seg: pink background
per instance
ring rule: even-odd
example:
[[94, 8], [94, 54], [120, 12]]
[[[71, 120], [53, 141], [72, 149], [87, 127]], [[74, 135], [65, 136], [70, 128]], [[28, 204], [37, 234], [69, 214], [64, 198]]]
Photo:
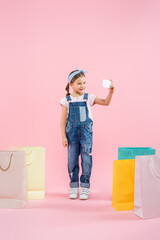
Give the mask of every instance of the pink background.
[[[130, 212], [116, 212], [111, 208], [112, 192], [112, 180], [113, 160], [117, 159], [117, 147], [131, 147], [150, 146], [155, 147], [159, 155], [160, 117], [159, 111], [160, 93], [160, 80], [159, 63], [160, 49], [159, 45], [160, 39], [159, 22], [160, 4], [158, 0], [138, 0], [134, 1], [122, 0], [83, 0], [79, 1], [71, 0], [39, 0], [15, 1], [7, 0], [0, 0], [0, 116], [0, 150], [6, 150], [10, 147], [19, 146], [44, 146], [46, 150], [46, 201], [30, 202], [27, 210], [0, 210], [1, 233], [8, 239], [13, 238], [13, 231], [17, 239], [24, 239], [24, 233], [27, 239], [44, 239], [47, 233], [49, 239], [70, 239], [80, 231], [79, 239], [85, 236], [89, 239], [131, 239], [130, 237], [142, 239], [146, 233], [145, 239], [159, 239], [159, 228], [157, 220], [141, 221]], [[115, 91], [110, 107], [93, 106], [94, 126], [93, 167], [91, 182], [91, 187], [93, 194], [90, 201], [84, 203], [80, 201], [70, 202], [66, 194], [69, 182], [67, 170], [67, 149], [63, 148], [61, 141], [60, 123], [61, 109], [58, 101], [65, 96], [64, 88], [66, 87], [68, 74], [77, 67], [87, 70], [87, 91], [103, 98], [107, 97], [108, 91], [102, 87], [102, 79], [107, 78], [112, 78], [115, 85]], [[56, 195], [57, 191], [63, 194]]]
[[160, 85], [159, 60], [160, 51], [159, 44], [160, 40], [159, 25], [159, 10], [160, 4], [156, 1], [120, 1], [116, 0], [110, 1], [103, 0], [95, 1], [32, 1], [1, 1], [0, 12], [0, 22], [1, 34], [0, 53], [1, 59], [0, 66], [0, 101], [1, 123], [0, 130], [1, 134], [0, 143], [1, 151], [11, 146], [44, 146], [46, 150], [46, 192], [53, 192], [59, 189], [67, 190], [69, 181], [67, 170], [67, 150], [61, 145], [60, 119], [61, 111], [59, 100], [64, 97], [68, 74], [77, 67], [88, 70], [87, 79], [87, 91], [103, 98], [107, 97], [108, 91], [102, 87], [102, 79], [107, 78], [112, 78], [115, 85], [115, 92], [111, 103], [109, 107], [96, 106], [92, 107], [94, 120], [93, 169], [91, 183], [91, 188], [98, 191], [105, 191], [111, 198], [112, 186], [112, 168], [113, 160], [117, 159], [117, 147], [151, 146], [157, 149], [158, 154], [160, 149], [159, 138], [160, 133], [159, 120]]

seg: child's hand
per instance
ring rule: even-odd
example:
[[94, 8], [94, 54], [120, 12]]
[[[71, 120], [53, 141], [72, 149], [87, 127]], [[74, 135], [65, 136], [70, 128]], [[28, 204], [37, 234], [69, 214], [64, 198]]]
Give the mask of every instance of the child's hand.
[[111, 85], [109, 89], [109, 90], [112, 94], [114, 91], [114, 85], [112, 80], [110, 78], [109, 80], [111, 81]]
[[68, 141], [66, 137], [63, 137], [62, 139], [62, 143], [64, 147], [68, 147]]

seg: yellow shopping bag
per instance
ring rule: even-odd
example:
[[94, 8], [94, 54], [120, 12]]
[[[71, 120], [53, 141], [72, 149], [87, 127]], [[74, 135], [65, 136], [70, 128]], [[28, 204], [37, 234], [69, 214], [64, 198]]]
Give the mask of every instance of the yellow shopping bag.
[[118, 211], [133, 210], [134, 204], [134, 184], [135, 164], [135, 159], [128, 159], [126, 160], [115, 160], [113, 166], [113, 189], [112, 204], [113, 208], [114, 208]]
[[27, 178], [27, 198], [30, 199], [44, 199], [45, 197], [45, 148], [43, 147], [13, 147], [9, 149], [13, 151], [25, 151], [26, 155], [26, 160]]

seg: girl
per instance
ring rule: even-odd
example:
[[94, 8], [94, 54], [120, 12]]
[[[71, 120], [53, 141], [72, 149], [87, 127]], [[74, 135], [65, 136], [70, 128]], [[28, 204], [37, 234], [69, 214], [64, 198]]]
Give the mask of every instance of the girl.
[[[92, 118], [91, 107], [95, 104], [103, 105], [108, 106], [111, 100], [114, 90], [113, 81], [110, 88], [108, 96], [104, 99], [99, 98], [92, 94], [84, 93], [86, 86], [86, 79], [85, 75], [86, 71], [78, 69], [70, 73], [68, 79], [68, 83], [65, 89], [67, 92], [66, 96], [59, 102], [62, 106], [61, 122], [62, 142], [63, 146], [68, 148], [68, 171], [70, 179], [70, 192], [69, 199], [75, 199], [78, 197], [79, 181], [79, 155], [81, 155], [81, 159], [82, 173], [80, 179], [81, 192], [80, 197], [81, 200], [89, 199], [91, 168], [92, 170], [92, 127], [93, 123]], [[73, 91], [71, 95], [69, 90], [70, 86]]]

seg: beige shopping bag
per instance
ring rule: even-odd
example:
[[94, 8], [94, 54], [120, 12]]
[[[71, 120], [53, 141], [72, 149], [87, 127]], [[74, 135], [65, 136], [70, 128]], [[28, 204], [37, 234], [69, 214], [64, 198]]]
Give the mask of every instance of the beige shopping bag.
[[25, 152], [23, 151], [13, 152], [15, 151], [0, 151], [0, 208], [23, 208], [27, 203], [27, 185], [26, 166], [26, 159]]
[[13, 147], [9, 149], [16, 150], [21, 150], [25, 151], [26, 155], [27, 177], [27, 198], [30, 199], [44, 199], [45, 197], [45, 148], [43, 147]]

